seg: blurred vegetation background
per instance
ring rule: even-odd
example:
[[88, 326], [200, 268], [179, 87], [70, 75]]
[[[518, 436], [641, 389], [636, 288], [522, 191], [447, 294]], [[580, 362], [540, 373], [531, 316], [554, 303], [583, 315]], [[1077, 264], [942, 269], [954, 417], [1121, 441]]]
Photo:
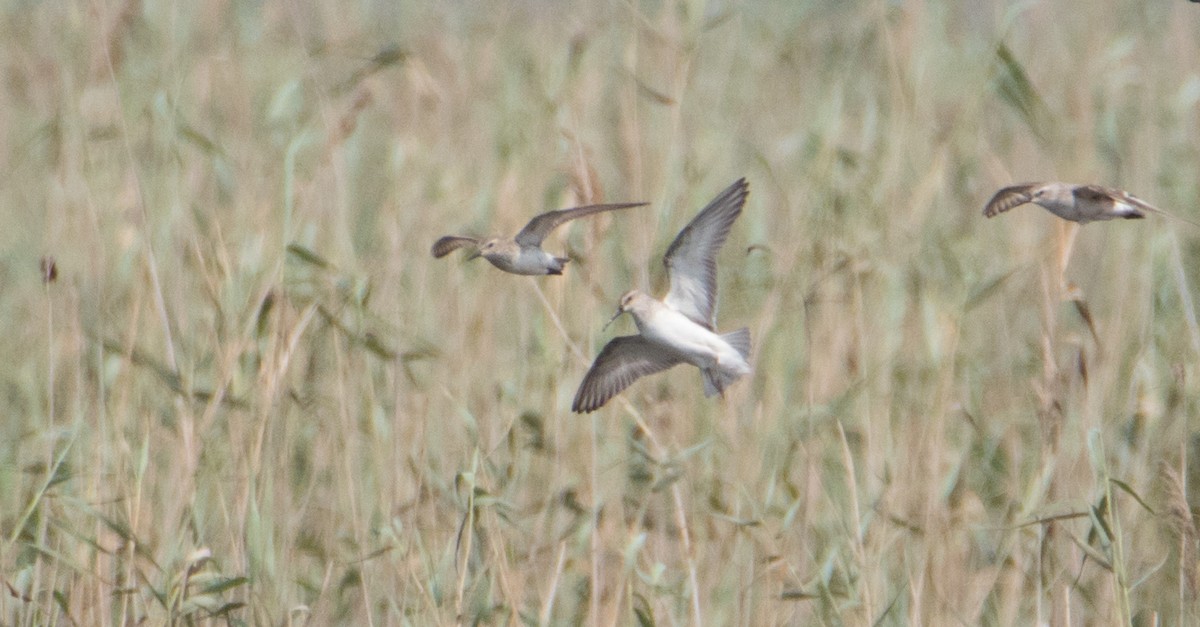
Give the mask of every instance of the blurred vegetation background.
[[[1187, 2], [1015, 3], [994, 1], [562, 2], [24, 2], [0, 3], [0, 352], [0, 624], [84, 624], [930, 624], [1183, 624], [1197, 621], [1196, 441], [1200, 231], [1164, 218], [1087, 225], [1075, 235], [1036, 206], [985, 221], [980, 209], [998, 186], [1053, 179], [1116, 185], [1181, 216], [1200, 217], [1200, 8]], [[629, 321], [600, 330], [626, 288], [664, 286], [659, 259], [678, 230], [717, 192], [744, 174], [752, 196], [720, 258], [720, 328], [751, 327], [756, 371], [721, 400], [705, 400], [694, 368], [643, 379], [595, 415], [567, 411], [590, 358]], [[524, 278], [427, 252], [440, 234], [510, 234], [540, 211], [596, 202], [649, 201], [652, 206], [573, 222], [545, 242], [574, 258], [563, 277]], [[1064, 274], [1057, 259], [1072, 236], [1075, 249]]]

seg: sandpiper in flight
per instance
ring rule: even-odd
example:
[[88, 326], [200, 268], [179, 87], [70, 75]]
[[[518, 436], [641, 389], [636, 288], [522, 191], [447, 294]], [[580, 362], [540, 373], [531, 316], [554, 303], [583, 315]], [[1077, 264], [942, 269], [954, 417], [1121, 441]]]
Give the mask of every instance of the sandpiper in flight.
[[514, 238], [500, 237], [483, 240], [464, 236], [444, 236], [435, 242], [431, 251], [434, 257], [440, 258], [461, 247], [472, 246], [476, 248], [468, 258], [484, 257], [494, 266], [506, 272], [523, 275], [560, 275], [569, 259], [551, 255], [541, 248], [542, 241], [553, 229], [570, 220], [601, 212], [643, 206], [648, 203], [620, 203], [616, 204], [597, 204], [548, 212], [535, 216]]
[[989, 201], [982, 212], [989, 218], [1024, 204], [1031, 203], [1037, 204], [1063, 219], [1084, 224], [1088, 222], [1117, 219], [1139, 219], [1145, 217], [1146, 212], [1157, 213], [1195, 224], [1190, 220], [1176, 216], [1151, 205], [1123, 190], [1094, 185], [1073, 184], [1058, 182], [1029, 183], [1002, 188]]
[[638, 335], [616, 337], [605, 346], [585, 376], [573, 401], [572, 411], [585, 414], [597, 409], [640, 377], [661, 371], [681, 363], [690, 363], [701, 369], [706, 396], [722, 393], [729, 384], [752, 371], [747, 361], [750, 349], [750, 334], [746, 327], [723, 335], [715, 331], [717, 286], [715, 255], [728, 235], [733, 222], [740, 214], [748, 193], [748, 184], [741, 178], [716, 197], [682, 230], [662, 258], [669, 274], [670, 288], [662, 302], [636, 289], [624, 294], [610, 323], [625, 312], [631, 314], [639, 330]]

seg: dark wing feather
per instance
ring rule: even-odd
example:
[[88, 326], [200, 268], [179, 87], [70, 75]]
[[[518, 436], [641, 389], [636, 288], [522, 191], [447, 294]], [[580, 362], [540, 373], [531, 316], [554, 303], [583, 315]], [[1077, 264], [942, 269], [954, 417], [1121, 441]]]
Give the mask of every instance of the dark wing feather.
[[458, 236], [444, 236], [436, 241], [433, 245], [431, 250], [432, 254], [435, 258], [440, 258], [445, 256], [457, 249], [466, 246], [477, 246], [480, 241], [474, 238]]
[[670, 289], [664, 300], [667, 305], [679, 311], [695, 322], [710, 330], [715, 328], [717, 289], [716, 254], [726, 239], [733, 223], [740, 214], [748, 194], [748, 184], [743, 177], [720, 193], [680, 232], [663, 258], [670, 278]]
[[532, 219], [514, 238], [517, 243], [522, 246], [540, 246], [545, 237], [554, 229], [564, 223], [571, 220], [600, 212], [644, 206], [648, 203], [636, 203], [598, 204], [548, 212], [539, 215]]
[[1106, 202], [1111, 205], [1117, 202], [1123, 202], [1129, 205], [1155, 213], [1165, 213], [1160, 209], [1124, 190], [1091, 184], [1077, 186], [1072, 192], [1076, 198], [1092, 202]]
[[619, 393], [641, 377], [662, 371], [683, 362], [682, 356], [667, 348], [651, 343], [639, 335], [617, 337], [610, 341], [600, 353], [583, 379], [572, 404], [572, 411], [579, 413], [589, 413], [603, 406], [610, 398]]
[[1077, 186], [1071, 191], [1077, 202], [1082, 201], [1086, 207], [1090, 207], [1101, 212], [1099, 217], [1093, 219], [1109, 219], [1117, 217], [1128, 219], [1140, 219], [1145, 217], [1146, 211], [1162, 213], [1160, 210], [1122, 190], [1091, 184]]
[[1031, 202], [1033, 190], [1041, 185], [1041, 183], [1029, 183], [1001, 188], [986, 204], [982, 214], [990, 218], [1024, 204]]
[[1114, 200], [1131, 198], [1127, 193], [1123, 191], [1092, 184], [1078, 185], [1072, 189], [1072, 193], [1075, 198], [1089, 202], [1106, 202], [1111, 205]]
[[[1077, 198], [1090, 198], [1094, 199], [1098, 196], [1106, 195], [1114, 199], [1143, 210], [1185, 222], [1200, 228], [1200, 222], [1161, 209], [1124, 190], [1094, 185], [1081, 185], [1073, 192]], [[1135, 214], [1125, 214], [1125, 218], [1137, 218], [1143, 216]]]

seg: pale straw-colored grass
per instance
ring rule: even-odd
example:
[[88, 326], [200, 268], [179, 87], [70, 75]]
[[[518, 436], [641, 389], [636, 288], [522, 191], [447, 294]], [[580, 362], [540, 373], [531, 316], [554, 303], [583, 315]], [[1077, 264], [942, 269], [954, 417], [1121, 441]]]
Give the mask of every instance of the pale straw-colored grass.
[[[1200, 162], [1200, 7], [1186, 2], [1092, 4], [976, 2], [570, 3], [142, 3], [8, 3], [0, 7], [0, 317], [8, 330], [0, 340], [0, 624], [824, 624], [1183, 624], [1196, 618], [1195, 440], [1200, 335], [1195, 317], [1200, 231], [1163, 219], [1085, 225], [1075, 236], [1068, 260], [1056, 218], [1032, 206], [987, 221], [981, 206], [998, 186], [1033, 179], [1118, 185], [1168, 210], [1196, 219]], [[629, 322], [600, 329], [627, 288], [664, 289], [659, 260], [672, 237], [708, 199], [741, 175], [751, 180], [751, 197], [720, 257], [720, 328], [751, 328], [755, 371], [720, 401], [704, 399], [694, 368], [645, 378], [588, 418], [567, 411], [590, 358]], [[650, 206], [573, 222], [544, 244], [573, 258], [564, 277], [515, 277], [460, 255], [434, 260], [428, 246], [443, 233], [514, 232], [535, 213], [587, 202], [650, 201]], [[53, 257], [58, 277], [44, 284], [41, 258]]]

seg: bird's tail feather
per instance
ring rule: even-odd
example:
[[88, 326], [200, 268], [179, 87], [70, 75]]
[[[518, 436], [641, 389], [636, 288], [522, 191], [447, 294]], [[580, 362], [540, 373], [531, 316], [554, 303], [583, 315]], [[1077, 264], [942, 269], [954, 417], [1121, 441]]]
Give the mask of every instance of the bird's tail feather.
[[748, 359], [750, 354], [751, 337], [748, 328], [744, 327], [735, 331], [723, 334], [720, 337], [737, 351], [744, 359]]
[[725, 386], [730, 383], [717, 369], [702, 369], [702, 377], [704, 384], [704, 393], [706, 397], [711, 397], [718, 394], [723, 394]]
[[[741, 377], [749, 372], [749, 367], [739, 367], [732, 370], [715, 367], [702, 369], [702, 376], [704, 383], [704, 391], [707, 398], [724, 392], [725, 388]], [[720, 337], [739, 353], [743, 360], [748, 360], [750, 353], [751, 337], [748, 328], [743, 328], [735, 331], [723, 334]]]
[[553, 257], [553, 263], [550, 264], [547, 273], [553, 275], [561, 275], [565, 266], [570, 260], [569, 258], [557, 257]]

